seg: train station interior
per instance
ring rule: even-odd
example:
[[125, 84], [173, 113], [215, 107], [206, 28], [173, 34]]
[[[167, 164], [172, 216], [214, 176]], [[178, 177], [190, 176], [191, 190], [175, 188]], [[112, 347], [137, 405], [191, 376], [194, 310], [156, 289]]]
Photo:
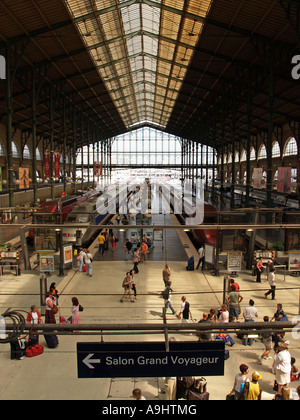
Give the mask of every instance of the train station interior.
[[[242, 364], [247, 366], [247, 399], [255, 381], [261, 391], [253, 399], [299, 399], [300, 391], [300, 153], [300, 2], [292, 0], [118, 0], [2, 0], [0, 8], [0, 400], [134, 401], [133, 390], [140, 389], [145, 399], [157, 403], [168, 400], [222, 400], [238, 398], [242, 391], [235, 382]], [[206, 386], [202, 393], [194, 384], [184, 396], [178, 392], [184, 378], [205, 378]], [[288, 374], [278, 362], [283, 353], [288, 360]], [[41, 353], [31, 358], [29, 352], [38, 347]], [[52, 348], [49, 342], [53, 338], [59, 340]]]

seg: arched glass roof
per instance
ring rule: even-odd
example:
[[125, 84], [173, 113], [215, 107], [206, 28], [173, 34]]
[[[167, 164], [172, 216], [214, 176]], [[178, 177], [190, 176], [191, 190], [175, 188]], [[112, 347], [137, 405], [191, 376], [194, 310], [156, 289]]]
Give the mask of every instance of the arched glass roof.
[[147, 123], [161, 129], [165, 128], [168, 122], [195, 48], [203, 29], [203, 22], [209, 11], [212, 0], [133, 0], [87, 0], [83, 1], [71, 0], [65, 0], [73, 20], [90, 53], [112, 99], [119, 112], [126, 127], [131, 128]]

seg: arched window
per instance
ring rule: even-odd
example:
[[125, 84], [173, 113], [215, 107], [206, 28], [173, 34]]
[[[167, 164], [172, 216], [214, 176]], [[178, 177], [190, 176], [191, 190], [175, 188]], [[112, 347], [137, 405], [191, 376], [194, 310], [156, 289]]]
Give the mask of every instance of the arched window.
[[272, 150], [272, 156], [273, 158], [280, 157], [280, 146], [278, 141], [276, 141], [273, 143]]
[[12, 142], [12, 157], [15, 158], [20, 158], [20, 154], [17, 146], [15, 142], [13, 140]]
[[246, 161], [247, 157], [246, 154], [246, 150], [243, 150], [241, 157], [241, 162], [242, 162]]
[[258, 153], [258, 160], [261, 159], [266, 159], [267, 157], [267, 153], [265, 145], [264, 144], [262, 145], [261, 146]]
[[293, 155], [297, 155], [298, 153], [298, 148], [296, 140], [294, 137], [292, 137], [286, 142], [283, 155], [284, 157]]
[[39, 149], [40, 148], [36, 148], [36, 160], [41, 161], [42, 159], [41, 153]]
[[25, 145], [23, 151], [23, 158], [26, 159], [30, 159], [32, 158], [30, 149], [29, 149], [28, 145]]
[[236, 152], [235, 157], [235, 162], [238, 163], [239, 161], [239, 154], [240, 153]]
[[5, 153], [3, 144], [0, 140], [0, 156], [5, 156]]
[[253, 160], [257, 159], [256, 158], [255, 150], [253, 146], [250, 150], [250, 161]]
[[228, 165], [230, 163], [232, 163], [232, 153], [229, 153], [228, 158], [228, 163], [227, 161]]

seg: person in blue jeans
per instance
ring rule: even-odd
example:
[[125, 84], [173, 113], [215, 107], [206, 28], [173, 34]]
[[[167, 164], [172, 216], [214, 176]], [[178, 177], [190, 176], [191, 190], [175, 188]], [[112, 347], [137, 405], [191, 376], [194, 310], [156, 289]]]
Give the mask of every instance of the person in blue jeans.
[[87, 275], [91, 277], [92, 275], [92, 256], [88, 249], [86, 252], [85, 262], [87, 266]]
[[228, 333], [224, 332], [222, 333], [218, 333], [216, 336], [216, 340], [221, 340], [225, 342], [226, 343], [230, 343], [232, 347], [235, 343], [235, 341], [233, 339]]

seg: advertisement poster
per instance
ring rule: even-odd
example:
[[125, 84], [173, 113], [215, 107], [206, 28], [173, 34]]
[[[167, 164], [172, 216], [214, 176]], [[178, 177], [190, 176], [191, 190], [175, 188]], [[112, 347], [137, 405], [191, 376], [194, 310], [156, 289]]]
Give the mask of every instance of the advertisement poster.
[[254, 168], [253, 171], [253, 187], [259, 189], [261, 189], [262, 185], [262, 180], [263, 168]]
[[20, 181], [19, 185], [19, 189], [25, 189], [29, 188], [29, 168], [19, 168], [19, 181]]
[[291, 271], [300, 271], [300, 254], [290, 254], [289, 257], [289, 263], [288, 270]]
[[50, 173], [50, 152], [48, 151], [47, 150], [44, 154], [44, 174], [45, 178], [50, 178], [51, 174]]
[[73, 261], [72, 254], [73, 252], [72, 245], [65, 245], [64, 248], [64, 264], [72, 263]]
[[59, 178], [60, 176], [60, 153], [56, 151], [54, 153], [54, 176], [55, 178]]
[[99, 167], [99, 175], [102, 176], [102, 162], [100, 162]]
[[54, 253], [49, 252], [49, 253], [44, 252], [46, 253], [41, 252], [40, 255], [40, 272], [50, 272], [54, 271]]
[[280, 192], [288, 194], [292, 193], [291, 192], [291, 168], [289, 167], [279, 167], [278, 170], [278, 176], [277, 187], [277, 191]]

